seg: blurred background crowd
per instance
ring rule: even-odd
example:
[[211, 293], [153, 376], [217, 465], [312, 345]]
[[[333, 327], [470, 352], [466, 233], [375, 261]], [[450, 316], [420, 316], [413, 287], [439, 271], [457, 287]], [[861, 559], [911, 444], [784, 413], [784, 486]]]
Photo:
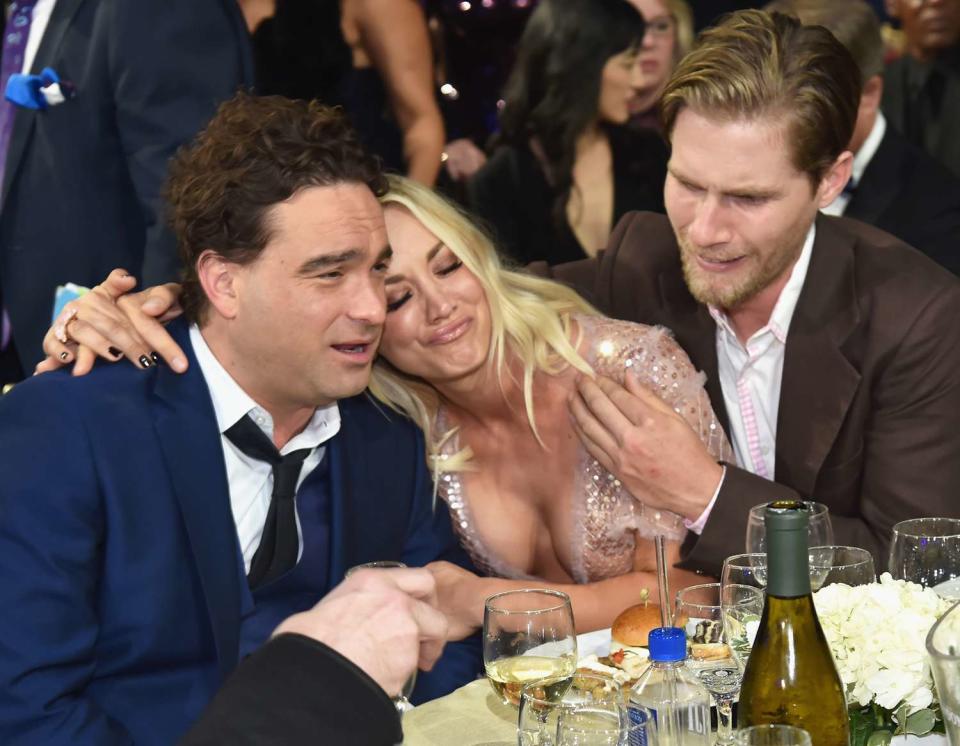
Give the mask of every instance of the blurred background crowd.
[[[173, 279], [177, 258], [161, 214], [165, 162], [237, 87], [343, 106], [368, 147], [390, 168], [452, 195], [486, 223], [504, 253], [520, 263], [543, 259], [552, 264], [594, 254], [604, 246], [616, 221], [629, 210], [663, 211], [662, 187], [669, 152], [659, 133], [657, 101], [674, 66], [695, 42], [696, 33], [726, 12], [767, 3], [702, 0], [211, 0], [204, 3], [108, 0], [21, 0], [6, 7], [2, 79], [5, 89], [12, 74], [39, 74], [46, 60], [75, 58], [74, 68], [56, 71], [84, 104], [58, 108], [55, 101], [4, 102], [0, 111], [0, 166], [5, 164], [0, 219], [0, 302], [4, 305], [0, 358], [0, 383], [15, 381], [39, 361], [56, 285], [94, 285], [114, 266], [124, 266], [146, 283]], [[826, 26], [846, 45], [862, 68], [864, 88], [857, 128], [850, 146], [857, 156], [849, 188], [827, 211], [859, 218], [892, 232], [957, 272], [960, 265], [960, 0], [783, 0], [768, 5]]]

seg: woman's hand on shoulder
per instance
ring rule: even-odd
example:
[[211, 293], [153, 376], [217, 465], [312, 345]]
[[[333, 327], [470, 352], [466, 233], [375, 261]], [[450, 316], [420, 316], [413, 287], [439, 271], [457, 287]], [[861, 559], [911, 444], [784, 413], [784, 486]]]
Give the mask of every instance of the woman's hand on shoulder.
[[66, 305], [45, 336], [43, 346], [46, 358], [36, 366], [35, 373], [43, 373], [73, 363], [73, 375], [84, 375], [91, 370], [97, 356], [114, 362], [124, 356], [140, 368], [150, 368], [162, 358], [175, 372], [184, 372], [188, 362], [183, 351], [173, 340], [164, 328], [164, 323], [180, 315], [182, 311], [178, 302], [180, 286], [174, 283], [156, 286], [137, 293], [132, 292], [137, 280], [122, 269], [115, 269], [104, 282]]

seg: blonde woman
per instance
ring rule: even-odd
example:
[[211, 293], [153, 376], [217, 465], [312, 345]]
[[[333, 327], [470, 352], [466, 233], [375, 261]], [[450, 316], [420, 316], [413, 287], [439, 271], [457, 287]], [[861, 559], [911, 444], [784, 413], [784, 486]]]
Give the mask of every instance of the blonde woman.
[[[535, 581], [571, 593], [580, 632], [605, 626], [644, 589], [656, 585], [651, 537], [664, 533], [671, 541], [671, 558], [676, 561], [686, 529], [679, 515], [645, 509], [642, 495], [629, 495], [615, 478], [588, 455], [575, 432], [568, 409], [578, 376], [601, 374], [622, 382], [629, 375], [651, 390], [690, 425], [718, 461], [729, 457], [729, 447], [702, 387], [702, 378], [666, 330], [604, 318], [563, 285], [504, 268], [489, 240], [458, 209], [427, 188], [395, 176], [382, 202], [388, 235], [394, 254], [386, 280], [387, 319], [369, 390], [385, 404], [410, 416], [424, 431], [439, 498], [450, 512], [464, 546], [485, 578], [447, 564], [434, 565], [445, 611], [470, 625], [480, 626], [485, 596]], [[128, 329], [145, 328], [139, 302], [124, 303]], [[99, 319], [95, 301], [78, 311], [88, 335]], [[174, 298], [169, 289], [149, 296], [160, 302], [149, 315], [166, 314]], [[86, 338], [97, 349], [125, 341], [114, 331], [112, 337]], [[684, 570], [674, 570], [674, 588], [691, 583]], [[176, 355], [165, 339], [158, 347], [169, 361]], [[62, 347], [48, 334], [47, 351], [56, 356]]]

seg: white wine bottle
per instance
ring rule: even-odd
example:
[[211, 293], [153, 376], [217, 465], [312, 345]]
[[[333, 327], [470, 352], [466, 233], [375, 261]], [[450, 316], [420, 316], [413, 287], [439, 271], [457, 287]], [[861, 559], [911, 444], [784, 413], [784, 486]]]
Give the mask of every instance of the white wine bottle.
[[843, 685], [815, 610], [811, 590], [807, 541], [809, 514], [800, 501], [779, 501], [769, 504], [765, 514], [768, 572], [765, 603], [756, 638], [745, 668], [738, 706], [738, 723], [740, 727], [767, 724], [789, 724], [809, 731], [813, 746], [846, 746], [850, 743], [849, 720]]

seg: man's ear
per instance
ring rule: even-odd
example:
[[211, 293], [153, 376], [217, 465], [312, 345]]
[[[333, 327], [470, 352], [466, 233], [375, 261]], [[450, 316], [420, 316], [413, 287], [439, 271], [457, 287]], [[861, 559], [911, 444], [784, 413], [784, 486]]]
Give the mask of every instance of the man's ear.
[[224, 318], [231, 319], [237, 315], [238, 309], [237, 276], [240, 265], [227, 261], [223, 256], [212, 250], [208, 249], [201, 253], [197, 261], [197, 274], [203, 290], [215, 312]]
[[830, 205], [843, 190], [852, 175], [853, 154], [849, 151], [845, 151], [840, 154], [821, 180], [818, 190], [818, 207], [822, 209]]

